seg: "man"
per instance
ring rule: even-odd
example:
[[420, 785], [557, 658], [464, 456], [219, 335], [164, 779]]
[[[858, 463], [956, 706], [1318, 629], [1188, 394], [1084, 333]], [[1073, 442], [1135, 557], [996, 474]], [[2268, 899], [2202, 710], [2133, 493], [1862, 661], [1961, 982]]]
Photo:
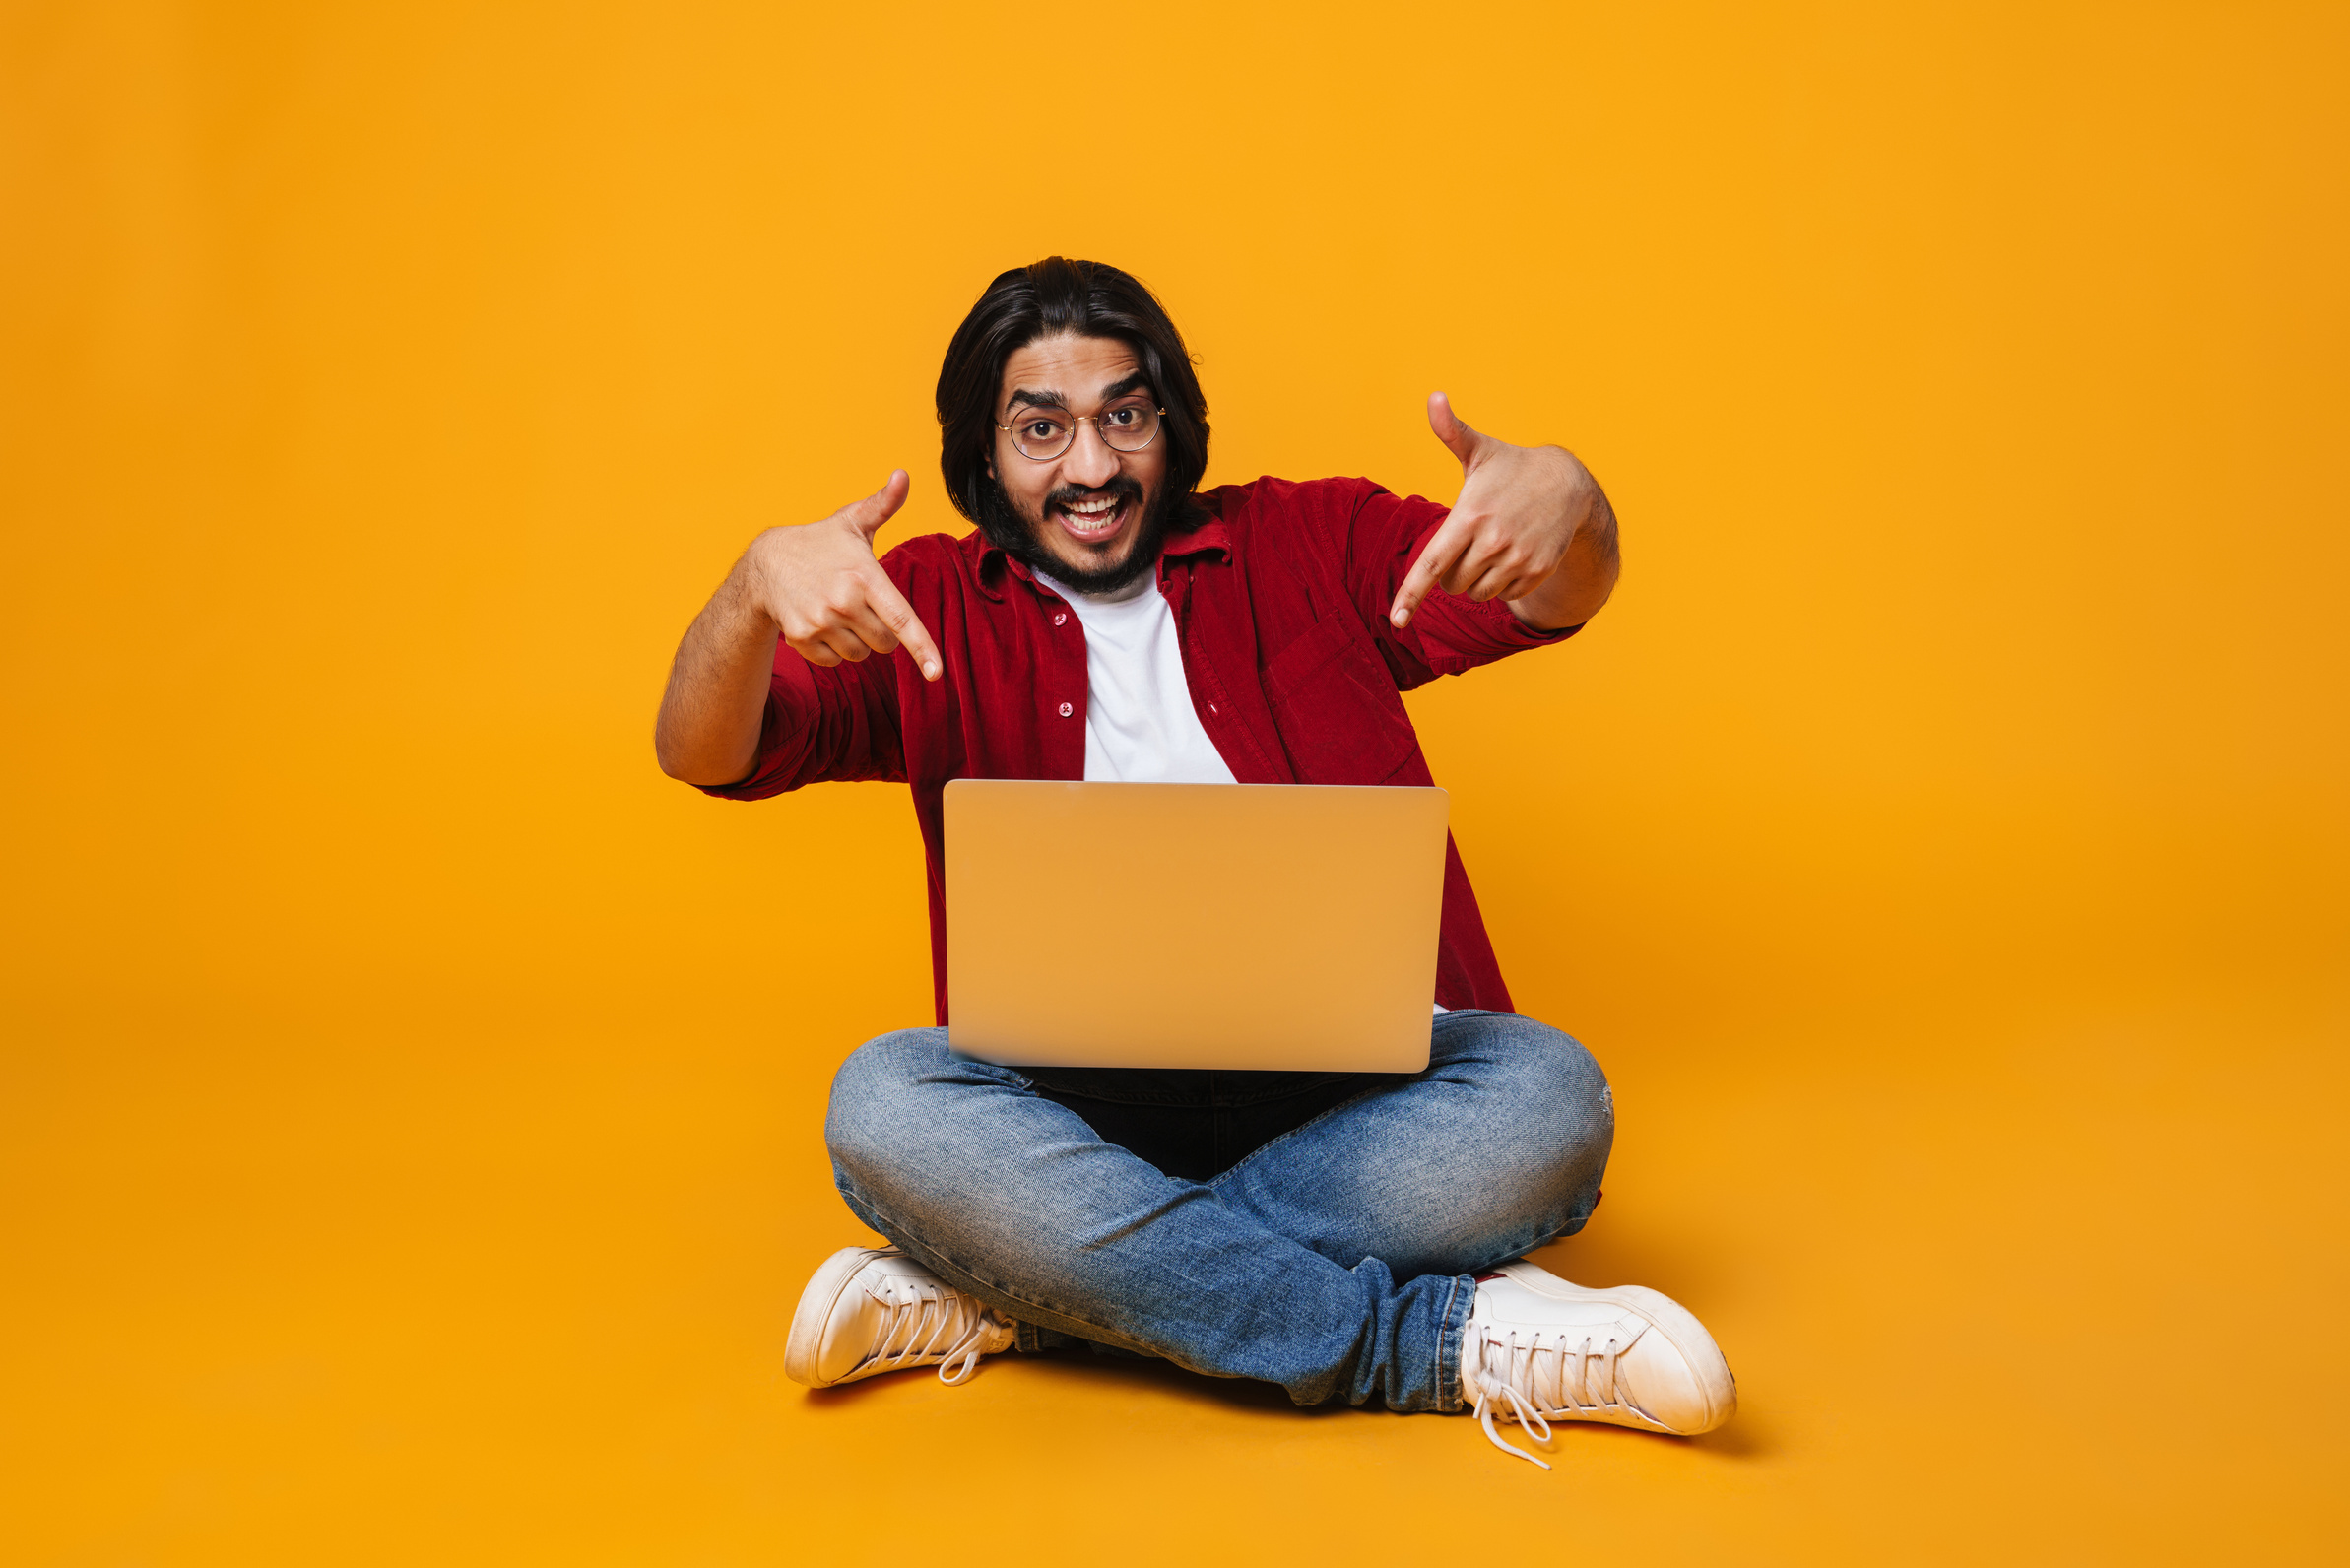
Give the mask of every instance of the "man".
[[[870, 540], [907, 496], [906, 474], [821, 522], [761, 533], [684, 637], [656, 728], [664, 771], [721, 797], [754, 800], [826, 778], [909, 783], [927, 849], [937, 1026], [885, 1034], [851, 1055], [834, 1082], [826, 1136], [844, 1201], [895, 1246], [835, 1253], [805, 1291], [786, 1349], [790, 1376], [819, 1387], [918, 1365], [959, 1383], [985, 1354], [1078, 1343], [1283, 1385], [1298, 1403], [1380, 1398], [1395, 1410], [1475, 1411], [1495, 1444], [1497, 1416], [1541, 1436], [1562, 1417], [1689, 1434], [1718, 1426], [1735, 1406], [1730, 1368], [1697, 1319], [1656, 1291], [1576, 1287], [1521, 1256], [1582, 1227], [1597, 1201], [1613, 1128], [1606, 1080], [1577, 1041], [1514, 1013], [1458, 852], [1448, 845], [1430, 1068], [1417, 1076], [1013, 1069], [957, 1059], [947, 1049], [942, 790], [952, 777], [1337, 784], [1431, 784], [1399, 691], [1573, 634], [1607, 599], [1618, 571], [1615, 519], [1593, 476], [1560, 447], [1518, 448], [1472, 431], [1432, 396], [1430, 425], [1465, 468], [1452, 510], [1358, 480], [1261, 481], [1198, 493], [1209, 439], [1206, 403], [1178, 331], [1144, 287], [1116, 268], [1054, 258], [997, 277], [953, 336], [936, 391], [947, 494], [978, 532], [908, 540], [877, 562]], [[1034, 933], [1076, 964], [1116, 935], [1073, 908], [1067, 929]], [[1216, 956], [1211, 929], [1164, 963], [1170, 989]], [[1040, 842], [1037, 855], [1146, 856], [1166, 845]]]

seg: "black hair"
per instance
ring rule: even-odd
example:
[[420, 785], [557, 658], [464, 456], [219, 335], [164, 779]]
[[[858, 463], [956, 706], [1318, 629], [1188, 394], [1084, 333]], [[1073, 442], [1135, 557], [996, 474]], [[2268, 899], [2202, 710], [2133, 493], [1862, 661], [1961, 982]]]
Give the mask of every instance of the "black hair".
[[1160, 524], [1194, 515], [1192, 495], [1205, 474], [1209, 433], [1207, 404], [1180, 334], [1160, 303], [1138, 279], [1110, 265], [1055, 256], [999, 274], [973, 305], [949, 343], [937, 386], [936, 409], [942, 431], [942, 471], [951, 503], [995, 542], [1024, 558], [1025, 538], [999, 484], [988, 474], [997, 428], [994, 413], [1005, 364], [1013, 353], [1045, 337], [1066, 333], [1120, 340], [1133, 350], [1164, 413], [1160, 439], [1168, 444]]

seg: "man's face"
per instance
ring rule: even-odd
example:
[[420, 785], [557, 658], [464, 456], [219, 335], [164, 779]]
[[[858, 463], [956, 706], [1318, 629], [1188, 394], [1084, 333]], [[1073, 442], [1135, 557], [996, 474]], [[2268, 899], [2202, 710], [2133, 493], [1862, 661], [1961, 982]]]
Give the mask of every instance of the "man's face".
[[[1103, 438], [1100, 415], [1137, 399], [1157, 406], [1134, 351], [1120, 340], [1063, 334], [1038, 340], [1008, 357], [995, 409], [997, 429], [990, 470], [1042, 559], [1029, 561], [1082, 592], [1108, 592], [1146, 571], [1157, 551], [1167, 448], [1164, 432], [1141, 451], [1119, 452]], [[1066, 423], [1073, 417], [1083, 418], [1066, 451], [1042, 461], [1023, 455], [1012, 437], [1030, 415]]]

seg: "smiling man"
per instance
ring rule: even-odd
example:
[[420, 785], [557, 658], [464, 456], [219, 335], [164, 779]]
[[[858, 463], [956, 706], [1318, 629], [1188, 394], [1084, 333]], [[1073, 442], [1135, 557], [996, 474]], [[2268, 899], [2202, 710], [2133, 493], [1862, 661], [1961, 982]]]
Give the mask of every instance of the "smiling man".
[[[1561, 447], [1519, 448], [1469, 429], [1434, 395], [1429, 424], [1465, 471], [1451, 510], [1360, 480], [1260, 481], [1207, 490], [1208, 408], [1179, 333], [1150, 293], [1115, 267], [1053, 258], [997, 277], [953, 336], [936, 391], [947, 493], [978, 532], [912, 539], [877, 560], [870, 541], [907, 495], [906, 474], [821, 522], [761, 533], [685, 635], [656, 727], [664, 771], [718, 796], [754, 800], [825, 779], [907, 782], [928, 852], [936, 1026], [895, 1031], [859, 1047], [835, 1078], [825, 1136], [849, 1209], [894, 1246], [841, 1249], [804, 1291], [785, 1351], [789, 1375], [818, 1388], [921, 1365], [958, 1383], [984, 1354], [1080, 1345], [1281, 1384], [1298, 1403], [1381, 1401], [1395, 1410], [1474, 1411], [1495, 1443], [1497, 1417], [1546, 1439], [1550, 1420], [1589, 1420], [1684, 1435], [1717, 1427], [1735, 1407], [1730, 1368], [1696, 1318], [1655, 1290], [1572, 1285], [1522, 1255], [1580, 1229], [1597, 1204], [1614, 1122], [1606, 1080], [1580, 1043], [1514, 1011], [1458, 852], [1447, 846], [1430, 1068], [1414, 1076], [1008, 1068], [959, 1059], [947, 1049], [942, 791], [955, 777], [1428, 786], [1432, 782], [1400, 691], [1572, 635], [1605, 603], [1618, 572], [1615, 517], [1592, 475]], [[1166, 985], [1213, 953], [1215, 932], [1201, 932], [1199, 954], [1169, 954]], [[1038, 854], [1118, 855], [1139, 845], [1037, 845]]]

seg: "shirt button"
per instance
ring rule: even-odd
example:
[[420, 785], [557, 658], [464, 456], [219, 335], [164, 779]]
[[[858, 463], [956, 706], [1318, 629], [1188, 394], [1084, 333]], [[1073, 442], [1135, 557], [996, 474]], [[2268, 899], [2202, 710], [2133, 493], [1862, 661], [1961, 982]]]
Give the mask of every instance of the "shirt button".
[[1071, 717], [1074, 711], [1073, 704], [1065, 701], [1060, 704], [1058, 710], [1061, 717]]
[[1053, 618], [1053, 625], [1059, 626], [1065, 623], [1067, 619], [1067, 612], [1056, 612]]
[[1215, 715], [1218, 711], [1216, 705], [1211, 703], [1209, 706], [1210, 713]]

